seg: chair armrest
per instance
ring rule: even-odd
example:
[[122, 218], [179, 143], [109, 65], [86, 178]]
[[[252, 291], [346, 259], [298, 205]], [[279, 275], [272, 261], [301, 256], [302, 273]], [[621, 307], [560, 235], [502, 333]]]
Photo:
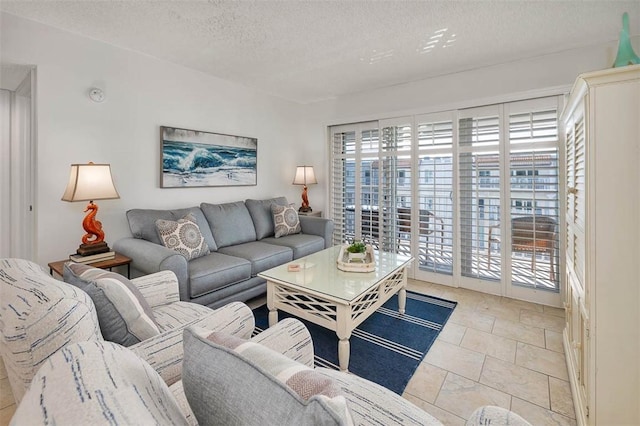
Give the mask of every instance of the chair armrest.
[[314, 368], [314, 352], [312, 339], [308, 330], [304, 324], [298, 320], [293, 318], [287, 318], [273, 326], [254, 336], [251, 340], [269, 348], [311, 368]]
[[179, 301], [179, 287], [177, 277], [172, 271], [167, 270], [132, 279], [131, 281], [141, 293], [151, 308]]
[[128, 237], [116, 241], [114, 244], [114, 250], [132, 259], [131, 267], [145, 274], [150, 274], [164, 270], [169, 270], [175, 273], [180, 287], [186, 289], [188, 282], [188, 272], [187, 261], [185, 257], [175, 251], [165, 247], [139, 238]]
[[245, 339], [249, 338], [255, 326], [254, 314], [249, 307], [241, 302], [232, 302], [216, 310], [212, 310], [211, 314], [198, 320], [183, 324], [179, 327], [162, 333], [144, 341], [128, 347], [153, 367], [168, 385], [172, 384], [181, 379], [182, 369], [182, 362], [184, 354], [183, 345], [183, 330], [190, 326], [202, 327], [212, 331], [223, 331]]
[[329, 219], [309, 216], [303, 216], [299, 216], [302, 233], [307, 234], [316, 235], [324, 238], [325, 242], [325, 248], [328, 248], [332, 246], [332, 242], [334, 225], [333, 221]]
[[488, 242], [498, 242], [499, 244], [500, 240], [499, 237], [495, 236], [494, 233], [494, 229], [500, 229], [500, 224], [496, 224], [488, 226]]

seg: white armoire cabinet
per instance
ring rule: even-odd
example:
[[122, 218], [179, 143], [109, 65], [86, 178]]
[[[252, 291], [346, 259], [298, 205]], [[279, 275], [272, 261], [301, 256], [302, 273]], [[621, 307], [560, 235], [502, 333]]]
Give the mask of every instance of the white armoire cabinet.
[[565, 294], [566, 322], [564, 345], [578, 424], [595, 425], [640, 425], [640, 64], [579, 75], [569, 96], [562, 118], [566, 140], [566, 290]]

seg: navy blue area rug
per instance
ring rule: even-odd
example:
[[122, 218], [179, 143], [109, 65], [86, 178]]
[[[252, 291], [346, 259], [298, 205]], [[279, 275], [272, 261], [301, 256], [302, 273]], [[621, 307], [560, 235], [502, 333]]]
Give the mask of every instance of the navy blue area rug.
[[[406, 310], [404, 315], [398, 314], [398, 298], [394, 296], [354, 330], [350, 339], [350, 348], [349, 371], [354, 374], [377, 383], [401, 395], [410, 379], [450, 316], [457, 303], [438, 298], [407, 291]], [[304, 320], [300, 320], [308, 327], [313, 340], [316, 366], [338, 369], [338, 338], [334, 332]], [[257, 332], [268, 328], [268, 308], [264, 305], [254, 309]], [[282, 311], [278, 311], [279, 320], [293, 316]]]

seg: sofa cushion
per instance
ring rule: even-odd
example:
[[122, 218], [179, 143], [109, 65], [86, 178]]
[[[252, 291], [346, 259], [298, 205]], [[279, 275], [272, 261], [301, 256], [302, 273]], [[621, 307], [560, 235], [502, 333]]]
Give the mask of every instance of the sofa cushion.
[[78, 263], [68, 262], [63, 267], [63, 280], [77, 287], [89, 294], [95, 306], [102, 334], [105, 339], [125, 346], [129, 346], [159, 334], [160, 330], [154, 318], [150, 307], [136, 286], [122, 275]]
[[238, 202], [222, 204], [214, 204], [202, 203], [200, 206], [209, 224], [213, 237], [215, 240], [218, 248], [239, 244], [256, 240], [256, 233], [251, 216], [243, 201]]
[[262, 242], [275, 245], [279, 245], [291, 248], [293, 251], [293, 259], [297, 259], [325, 249], [325, 239], [319, 236], [299, 233], [299, 234], [290, 235], [278, 238], [272, 237], [266, 238], [260, 241]]
[[307, 425], [337, 425], [352, 424], [344, 396], [335, 394], [335, 387], [329, 382], [323, 382], [332, 397], [324, 395], [313, 395], [306, 400], [277, 378], [277, 375], [289, 376], [291, 371], [298, 372], [309, 368], [256, 343], [245, 342], [250, 348], [241, 353], [217, 344], [201, 336], [192, 328], [187, 328], [184, 333], [183, 387], [187, 400], [200, 424], [236, 424], [259, 425], [284, 424]]
[[239, 257], [230, 256], [221, 252], [215, 252], [194, 260], [190, 261], [188, 266], [190, 279], [190, 297], [194, 298], [247, 279], [251, 278], [251, 263], [246, 259]]
[[293, 260], [293, 250], [287, 247], [268, 244], [258, 241], [221, 248], [220, 252], [228, 255], [243, 258], [247, 260], [251, 263], [251, 275], [256, 276], [257, 274], [266, 270]]
[[107, 425], [149, 424], [164, 425], [188, 425], [187, 421], [172, 393], [158, 373], [147, 363], [128, 349], [113, 343], [101, 341], [86, 341], [69, 345], [54, 353], [40, 368], [34, 378], [28, 391], [18, 407], [11, 423], [18, 425]]
[[262, 200], [246, 199], [245, 204], [252, 218], [256, 232], [256, 238], [260, 240], [266, 237], [270, 237], [274, 235], [274, 227], [273, 216], [271, 212], [271, 205], [273, 204], [285, 206], [288, 205], [287, 199], [284, 197], [278, 197]]
[[158, 219], [171, 220], [175, 221], [184, 217], [189, 213], [193, 214], [204, 239], [211, 251], [215, 251], [217, 247], [207, 221], [202, 211], [199, 207], [193, 207], [184, 209], [164, 210], [142, 209], [132, 209], [127, 211], [126, 215], [132, 235], [136, 238], [143, 239], [162, 246], [162, 243], [156, 227], [156, 222]]
[[297, 212], [293, 204], [287, 206], [272, 205], [271, 210], [273, 215], [275, 238], [277, 238], [288, 235], [296, 234], [301, 232], [301, 227]]
[[156, 227], [163, 245], [181, 254], [188, 260], [194, 259], [205, 255], [209, 253], [209, 248], [203, 237], [194, 215], [189, 212], [185, 217], [176, 221], [161, 219], [156, 220]]

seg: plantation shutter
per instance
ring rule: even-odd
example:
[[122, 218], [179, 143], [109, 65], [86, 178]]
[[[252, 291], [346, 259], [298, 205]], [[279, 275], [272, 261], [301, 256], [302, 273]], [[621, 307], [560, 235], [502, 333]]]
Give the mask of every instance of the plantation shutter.
[[451, 113], [437, 113], [416, 117], [418, 160], [417, 197], [419, 225], [418, 234], [418, 249], [416, 253], [419, 259], [419, 266], [421, 270], [452, 275], [454, 262], [453, 253], [453, 156], [454, 124]]
[[348, 175], [348, 171], [351, 167], [346, 166], [349, 160], [347, 154], [355, 155], [356, 131], [335, 129], [332, 138], [331, 187], [331, 204], [332, 218], [334, 222], [333, 244], [340, 244], [345, 234], [349, 232], [346, 214], [346, 206], [355, 204], [354, 198], [355, 190], [355, 185], [349, 180], [353, 178]]
[[382, 141], [380, 160], [380, 167], [381, 179], [380, 186], [382, 195], [379, 207], [382, 226], [380, 241], [381, 248], [386, 251], [399, 252], [407, 254], [411, 253], [412, 176], [411, 152], [412, 144], [412, 125], [410, 119], [398, 119], [381, 121]]
[[501, 174], [499, 150], [500, 136], [500, 118], [498, 105], [489, 107], [475, 108], [460, 111], [458, 123], [459, 141], [459, 188], [461, 251], [461, 274], [466, 277], [488, 279], [500, 279], [501, 272], [495, 261], [492, 268], [490, 260], [485, 257], [490, 253], [490, 232], [492, 238], [499, 234], [500, 204], [500, 182]]
[[[512, 251], [511, 255], [512, 283], [516, 285], [557, 291], [559, 254], [558, 239], [560, 226], [559, 219], [559, 196], [558, 102], [555, 97], [508, 104], [509, 146], [509, 192]], [[533, 229], [522, 233], [522, 224]], [[535, 246], [535, 250], [527, 249]]]
[[374, 235], [377, 240], [378, 227], [376, 218], [370, 207], [378, 203], [377, 166], [377, 160], [379, 149], [378, 127], [377, 122], [368, 122], [353, 125], [335, 126], [331, 128], [331, 174], [332, 178], [331, 187], [331, 212], [334, 225], [333, 244], [340, 244], [357, 240], [371, 240]]
[[566, 200], [567, 242], [567, 262], [572, 265], [581, 289], [584, 289], [584, 280], [585, 268], [583, 247], [585, 247], [585, 219], [584, 214], [586, 210], [585, 201], [585, 139], [584, 116], [584, 105], [576, 110], [577, 118], [574, 122], [568, 123], [566, 130], [566, 150], [567, 186]]

